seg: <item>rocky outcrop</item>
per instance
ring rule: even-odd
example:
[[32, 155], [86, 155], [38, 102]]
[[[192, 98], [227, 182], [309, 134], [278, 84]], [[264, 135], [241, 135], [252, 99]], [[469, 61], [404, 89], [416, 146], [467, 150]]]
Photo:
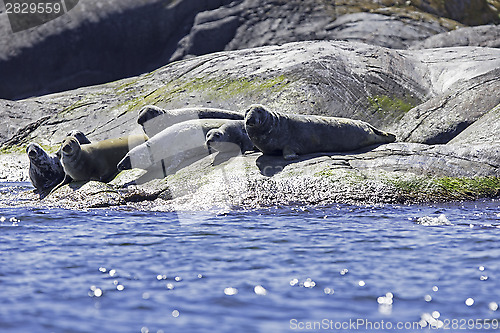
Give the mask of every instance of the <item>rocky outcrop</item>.
[[0, 13], [0, 76], [5, 79], [0, 82], [0, 98], [13, 99], [72, 89], [83, 86], [102, 83], [150, 71], [164, 65], [175, 49], [177, 42], [190, 28], [196, 14], [228, 4], [232, 0], [176, 0], [147, 0], [138, 2], [134, 0], [111, 0], [107, 1], [89, 0], [80, 0], [74, 8], [66, 14], [54, 20], [33, 29], [12, 33], [6, 12]]
[[250, 104], [259, 103], [284, 112], [336, 116], [364, 120], [383, 130], [396, 132], [398, 140], [425, 143], [446, 143], [500, 103], [499, 87], [500, 50], [488, 48], [453, 48], [412, 51], [394, 50], [359, 43], [318, 41], [298, 43], [206, 55], [166, 66], [149, 74], [107, 84], [18, 101], [2, 101], [7, 111], [2, 117], [17, 120], [9, 127], [0, 128], [3, 146], [22, 145], [34, 140], [45, 146], [56, 146], [69, 130], [80, 129], [93, 141], [125, 135], [141, 129], [135, 122], [140, 107], [150, 104], [169, 109], [192, 106], [207, 106], [243, 112]]
[[483, 0], [409, 1], [394, 0], [374, 1], [370, 0], [342, 1], [302, 0], [145, 0], [140, 2], [132, 0], [80, 0], [76, 6], [66, 14], [38, 27], [13, 34], [5, 12], [0, 14], [0, 77], [5, 78], [0, 84], [0, 98], [15, 99], [61, 91], [107, 82], [151, 71], [172, 61], [213, 52], [271, 45], [279, 45], [289, 42], [312, 40], [339, 40], [358, 41], [394, 48], [405, 48], [429, 37], [467, 25], [489, 24], [498, 22], [499, 2], [494, 0]]
[[122, 185], [139, 175], [136, 170], [123, 172], [110, 184], [95, 182], [69, 184], [41, 201], [31, 192], [24, 192], [10, 198], [9, 205], [18, 204], [49, 207], [61, 207], [77, 209], [117, 206], [126, 206], [136, 209], [166, 211], [248, 209], [278, 205], [326, 205], [336, 203], [410, 203], [449, 200], [460, 200], [473, 199], [483, 196], [500, 196], [500, 145], [445, 145], [431, 146], [420, 144], [393, 143], [356, 153], [342, 154], [310, 155], [295, 161], [285, 161], [280, 157], [264, 156], [260, 153], [234, 157], [228, 156], [219, 156], [214, 164], [211, 155], [165, 178], [123, 188]]
[[486, 26], [466, 27], [451, 31], [434, 35], [422, 41], [416, 42], [411, 45], [410, 49], [433, 48], [464, 46], [475, 46], [500, 48], [500, 25], [484, 25]]
[[[469, 47], [417, 50], [395, 50], [354, 42], [315, 41], [211, 54], [174, 63], [148, 74], [102, 85], [18, 101], [3, 101], [9, 109], [9, 116], [18, 119], [18, 130], [0, 128], [1, 135], [5, 138], [3, 148], [14, 151], [31, 140], [55, 149], [68, 130], [80, 129], [93, 141], [130, 134], [141, 129], [136, 122], [137, 113], [145, 105], [151, 104], [170, 109], [191, 106], [206, 106], [241, 111], [254, 103], [265, 104], [271, 109], [287, 112], [347, 117], [367, 121], [381, 129], [396, 132], [399, 142], [360, 152], [307, 156], [292, 162], [258, 154], [232, 158], [221, 156], [214, 161], [207, 157], [164, 178], [136, 186], [122, 187], [139, 174], [125, 172], [109, 185], [97, 183], [72, 184], [43, 199], [43, 204], [76, 208], [128, 205], [141, 209], [157, 209], [161, 210], [220, 207], [254, 207], [279, 204], [327, 204], [335, 202], [413, 202], [498, 196], [499, 188], [500, 144], [498, 124], [500, 49]], [[39, 203], [33, 194], [25, 193], [10, 202]], [[37, 117], [28, 118], [32, 111]]]

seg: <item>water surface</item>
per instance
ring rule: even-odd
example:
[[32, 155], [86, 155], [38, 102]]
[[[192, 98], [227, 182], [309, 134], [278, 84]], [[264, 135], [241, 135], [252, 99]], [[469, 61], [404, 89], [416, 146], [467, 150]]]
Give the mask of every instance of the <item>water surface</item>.
[[[430, 331], [429, 324], [443, 325], [452, 331], [485, 332], [478, 324], [499, 328], [500, 280], [500, 201], [490, 200], [479, 202], [415, 206], [360, 206], [338, 205], [327, 207], [276, 207], [251, 211], [162, 213], [131, 211], [124, 209], [96, 209], [87, 211], [35, 208], [0, 208], [0, 326], [2, 332], [251, 332], [354, 331], [352, 324], [359, 324], [356, 331], [402, 331], [396, 325], [428, 325], [422, 331]], [[25, 184], [0, 183], [0, 193], [4, 193]]]

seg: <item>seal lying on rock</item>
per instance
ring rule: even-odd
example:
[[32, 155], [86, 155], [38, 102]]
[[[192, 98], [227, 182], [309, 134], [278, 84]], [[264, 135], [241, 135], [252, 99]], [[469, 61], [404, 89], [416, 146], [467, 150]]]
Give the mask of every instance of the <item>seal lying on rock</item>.
[[151, 137], [157, 134], [168, 127], [181, 122], [189, 120], [213, 118], [220, 119], [224, 119], [243, 120], [245, 116], [241, 113], [222, 109], [200, 107], [198, 108], [185, 108], [181, 109], [165, 110], [153, 105], [146, 105], [139, 112], [137, 123], [143, 127], [145, 134]]
[[31, 143], [27, 146], [26, 151], [30, 162], [29, 171], [29, 177], [32, 183], [35, 188], [35, 192], [42, 195], [49, 192], [49, 191], [63, 180], [65, 175], [60, 159], [55, 155], [50, 155], [39, 145], [35, 143]]
[[263, 105], [252, 105], [245, 114], [245, 128], [253, 144], [265, 154], [274, 155], [282, 154], [285, 160], [295, 159], [299, 155], [320, 152], [339, 152], [356, 150], [370, 145], [394, 142], [396, 138], [391, 134], [378, 130], [366, 122], [344, 118], [314, 116], [310, 115], [298, 115], [275, 112], [266, 110]]
[[[155, 178], [164, 177], [197, 160], [209, 155], [205, 142], [206, 133], [212, 129], [220, 127], [230, 121], [226, 119], [197, 119], [183, 122], [176, 124], [165, 129], [144, 143], [132, 149], [118, 165], [119, 170], [138, 168], [150, 171], [155, 174]], [[161, 171], [156, 173], [152, 171]]]
[[68, 137], [63, 141], [61, 149], [62, 156], [61, 161], [66, 175], [64, 179], [53, 191], [67, 183], [71, 182], [71, 180], [78, 181], [82, 181], [97, 180], [103, 182], [108, 182], [118, 173], [117, 164], [131, 149], [139, 145], [148, 139], [145, 135], [135, 135], [131, 136], [105, 140], [93, 143], [80, 145], [76, 137], [72, 136]]
[[241, 153], [254, 150], [254, 145], [250, 139], [245, 129], [245, 124], [244, 120], [232, 120], [217, 129], [213, 129], [207, 132], [205, 143], [209, 150], [214, 149], [218, 151], [232, 151], [238, 148]]
[[[35, 188], [35, 192], [43, 195], [47, 194], [50, 190], [63, 181], [65, 174], [63, 167], [60, 161], [61, 155], [61, 148], [54, 155], [50, 155], [39, 145], [35, 143], [31, 143], [27, 146], [26, 151], [30, 162], [29, 171], [29, 175], [31, 182]], [[91, 143], [82, 131], [74, 130], [67, 133], [67, 136], [74, 136], [81, 144]]]

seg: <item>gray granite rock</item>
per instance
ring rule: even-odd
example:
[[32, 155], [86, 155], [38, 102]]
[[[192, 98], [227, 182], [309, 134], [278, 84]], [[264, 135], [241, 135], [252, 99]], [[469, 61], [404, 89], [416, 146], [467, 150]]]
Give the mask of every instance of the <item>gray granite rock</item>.
[[393, 130], [398, 136], [398, 142], [359, 152], [306, 156], [292, 162], [279, 158], [256, 154], [213, 160], [211, 156], [194, 163], [165, 178], [138, 185], [124, 186], [141, 174], [134, 170], [124, 174], [109, 184], [90, 182], [86, 184], [71, 184], [40, 201], [29, 193], [10, 201], [26, 204], [73, 208], [115, 206], [142, 209], [173, 210], [243, 207], [252, 208], [269, 205], [377, 202], [414, 202], [440, 200], [457, 200], [498, 195], [500, 156], [497, 128], [498, 124], [500, 49], [468, 47], [415, 50], [393, 50], [361, 43], [334, 41], [315, 41], [212, 54], [174, 63], [142, 76], [56, 94], [16, 101], [1, 101], [9, 111], [1, 117], [16, 119], [17, 128], [0, 128], [4, 149], [15, 151], [31, 140], [57, 150], [57, 145], [68, 130], [80, 129], [93, 141], [140, 131], [136, 118], [141, 107], [151, 104], [170, 109], [195, 106], [206, 106], [242, 111], [253, 103], [266, 104], [268, 108], [287, 112], [348, 117], [367, 121], [384, 130]]
[[437, 48], [443, 47], [466, 46], [475, 46], [500, 48], [500, 25], [483, 25], [485, 26], [467, 27], [463, 27], [455, 30], [434, 35], [424, 40], [415, 42], [410, 47], [410, 49]]
[[[166, 211], [249, 209], [278, 205], [327, 205], [337, 203], [408, 203], [472, 199], [484, 196], [498, 196], [500, 192], [500, 144], [468, 145], [440, 145], [432, 146], [410, 143], [391, 143], [356, 153], [338, 154], [319, 154], [304, 156], [294, 161], [285, 161], [279, 157], [263, 155], [259, 153], [223, 158], [220, 163], [212, 164], [212, 158], [208, 157], [192, 164], [172, 175], [140, 185], [133, 185], [123, 188], [123, 183], [142, 174], [136, 170], [124, 172], [110, 184], [94, 182], [69, 184], [40, 201], [30, 192], [24, 192], [10, 200], [12, 204], [79, 209], [85, 208], [114, 207]], [[477, 180], [478, 184], [470, 183], [466, 179]]]
[[[145, 0], [140, 2], [132, 0], [80, 0], [77, 5], [66, 14], [38, 27], [12, 34], [6, 12], [0, 12], [0, 77], [9, 79], [0, 81], [0, 98], [15, 99], [61, 91], [107, 82], [151, 71], [172, 61], [219, 51], [233, 50], [299, 41], [338, 39], [363, 42], [394, 48], [404, 48], [420, 40], [469, 24], [486, 24], [498, 22], [498, 15], [493, 6], [500, 7], [494, 0], [489, 6], [486, 0], [407, 1], [397, 0], [374, 1], [370, 0], [341, 1], [305, 0]], [[456, 45], [453, 40], [446, 45]]]

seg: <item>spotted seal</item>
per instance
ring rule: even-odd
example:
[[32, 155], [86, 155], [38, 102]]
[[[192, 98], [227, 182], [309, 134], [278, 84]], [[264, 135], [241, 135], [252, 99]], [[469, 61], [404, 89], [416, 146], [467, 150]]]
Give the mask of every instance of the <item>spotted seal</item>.
[[394, 142], [396, 138], [393, 134], [384, 132], [363, 121], [344, 118], [288, 114], [267, 110], [263, 105], [253, 105], [245, 112], [245, 128], [253, 144], [265, 154], [272, 155], [283, 155], [285, 160], [295, 159], [300, 155], [321, 152], [337, 152], [352, 151], [372, 145]]
[[[61, 151], [60, 149], [53, 155], [48, 154], [39, 144], [31, 143], [27, 146], [26, 151], [30, 162], [29, 171], [29, 176], [31, 182], [35, 188], [35, 192], [43, 196], [48, 193], [65, 178], [65, 173], [60, 160], [61, 156]], [[85, 135], [82, 131], [74, 130], [67, 133], [67, 136], [73, 136], [78, 140], [80, 144], [86, 144], [91, 142]]]
[[30, 164], [29, 167], [29, 177], [32, 184], [35, 188], [35, 192], [41, 195], [47, 193], [64, 179], [65, 173], [59, 158], [55, 155], [49, 155], [38, 143], [30, 143], [26, 149]]

